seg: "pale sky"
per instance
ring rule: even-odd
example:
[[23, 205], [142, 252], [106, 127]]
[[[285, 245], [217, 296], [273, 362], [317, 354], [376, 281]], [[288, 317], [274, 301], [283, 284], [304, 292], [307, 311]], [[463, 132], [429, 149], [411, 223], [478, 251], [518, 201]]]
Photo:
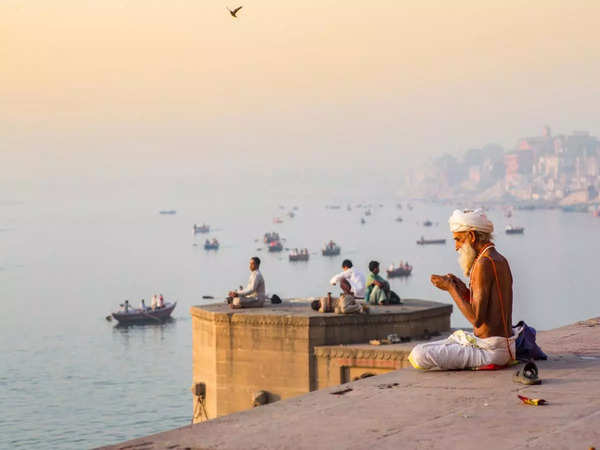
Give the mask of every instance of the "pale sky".
[[[306, 0], [299, 2], [267, 0], [161, 0], [0, 0], [0, 177], [21, 179], [96, 172], [112, 174], [163, 170], [190, 173], [200, 167], [311, 168], [322, 166], [395, 169], [410, 166], [429, 155], [461, 152], [493, 141], [509, 147], [521, 136], [538, 134], [546, 123], [557, 133], [581, 129], [600, 135], [600, 2], [596, 0], [552, 0], [360, 1]], [[245, 6], [234, 20], [224, 7]]]

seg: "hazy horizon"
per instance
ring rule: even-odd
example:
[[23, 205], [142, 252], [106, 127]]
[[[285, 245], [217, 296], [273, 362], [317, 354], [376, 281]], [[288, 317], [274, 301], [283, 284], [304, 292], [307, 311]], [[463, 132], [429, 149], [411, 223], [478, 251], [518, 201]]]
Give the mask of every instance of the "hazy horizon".
[[380, 2], [376, 7], [366, 7], [364, 3], [324, 1], [293, 4], [265, 0], [247, 1], [236, 20], [225, 9], [231, 2], [108, 0], [103, 2], [64, 0], [55, 2], [6, 0], [0, 6], [1, 72], [0, 101], [0, 175], [3, 180], [52, 180], [57, 177], [115, 179], [165, 174], [170, 176], [202, 174], [224, 178], [271, 171], [295, 174], [309, 169], [368, 179], [370, 174], [395, 173], [445, 151], [454, 154], [492, 142], [511, 148], [518, 137], [539, 134], [546, 123], [557, 133], [581, 128], [600, 135], [597, 119], [600, 105], [600, 31], [596, 25], [600, 4], [587, 1], [467, 1]]

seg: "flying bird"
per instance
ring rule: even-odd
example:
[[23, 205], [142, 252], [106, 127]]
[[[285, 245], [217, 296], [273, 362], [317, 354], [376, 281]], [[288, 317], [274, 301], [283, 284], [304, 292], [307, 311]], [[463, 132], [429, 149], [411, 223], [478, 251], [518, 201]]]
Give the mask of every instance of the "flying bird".
[[238, 11], [242, 9], [242, 6], [240, 6], [232, 10], [228, 8], [227, 9], [231, 15], [232, 17], [237, 18], [237, 15]]

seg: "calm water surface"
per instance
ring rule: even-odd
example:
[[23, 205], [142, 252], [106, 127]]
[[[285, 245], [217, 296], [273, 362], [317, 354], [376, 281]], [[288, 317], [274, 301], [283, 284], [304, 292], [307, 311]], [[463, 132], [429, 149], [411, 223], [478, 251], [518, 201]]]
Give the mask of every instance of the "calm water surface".
[[[449, 297], [434, 289], [427, 280], [431, 273], [459, 272], [453, 245], [419, 247], [414, 242], [421, 236], [450, 238], [446, 220], [454, 207], [416, 203], [413, 211], [398, 210], [394, 199], [383, 199], [364, 225], [359, 224], [364, 210], [356, 207], [358, 199], [340, 199], [341, 210], [325, 210], [326, 199], [295, 199], [279, 209], [280, 200], [248, 201], [233, 197], [227, 200], [205, 194], [204, 198], [154, 198], [130, 203], [121, 198], [48, 202], [34, 199], [19, 202], [0, 198], [0, 292], [5, 310], [0, 319], [1, 350], [0, 389], [0, 448], [85, 448], [108, 444], [188, 424], [192, 416], [191, 321], [188, 312], [191, 305], [203, 303], [202, 295], [219, 295], [247, 281], [247, 259], [254, 254], [260, 255], [268, 293], [276, 293], [283, 297], [323, 295], [329, 288], [326, 280], [337, 271], [343, 258], [348, 258], [365, 271], [369, 259], [378, 259], [385, 266], [405, 258], [415, 267], [411, 278], [391, 281], [400, 296], [430, 299], [450, 303]], [[527, 228], [523, 236], [507, 236], [502, 232], [507, 220], [498, 208], [489, 212], [497, 227], [497, 247], [511, 262], [515, 283], [515, 320], [523, 319], [539, 329], [548, 329], [600, 314], [595, 294], [600, 220], [589, 215], [544, 211], [518, 211], [510, 222]], [[165, 325], [118, 328], [103, 318], [126, 297], [137, 304], [140, 297], [148, 298], [155, 292], [162, 292], [168, 300], [178, 300], [173, 321]], [[316, 253], [308, 263], [288, 263], [286, 253], [276, 255], [257, 250], [264, 232], [277, 229], [289, 247], [307, 247], [315, 253], [330, 238], [342, 245], [341, 257], [325, 258]], [[192, 224], [210, 222], [222, 246], [218, 252], [206, 252], [200, 247], [205, 236], [193, 237]], [[466, 321], [454, 312], [452, 326], [467, 326]], [[161, 216], [158, 209], [178, 209], [175, 216]], [[295, 219], [288, 219], [285, 215], [296, 204], [299, 208]], [[418, 224], [427, 218], [435, 223], [430, 229]], [[273, 216], [285, 218], [284, 224], [272, 225]], [[353, 210], [346, 212], [345, 205], [352, 200]]]

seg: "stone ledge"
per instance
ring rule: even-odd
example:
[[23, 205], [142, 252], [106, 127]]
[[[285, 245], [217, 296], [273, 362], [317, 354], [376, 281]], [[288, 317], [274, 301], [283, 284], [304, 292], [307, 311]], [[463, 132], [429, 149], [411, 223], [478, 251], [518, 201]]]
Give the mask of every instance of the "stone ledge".
[[403, 305], [370, 306], [369, 314], [360, 314], [342, 315], [330, 313], [321, 313], [312, 310], [306, 301], [296, 300], [285, 300], [282, 304], [276, 305], [267, 304], [262, 308], [253, 308], [237, 310], [232, 310], [226, 303], [217, 303], [191, 307], [190, 312], [193, 318], [216, 323], [280, 326], [318, 327], [389, 323], [404, 322], [416, 319], [451, 315], [453, 305], [417, 299], [405, 299]]

